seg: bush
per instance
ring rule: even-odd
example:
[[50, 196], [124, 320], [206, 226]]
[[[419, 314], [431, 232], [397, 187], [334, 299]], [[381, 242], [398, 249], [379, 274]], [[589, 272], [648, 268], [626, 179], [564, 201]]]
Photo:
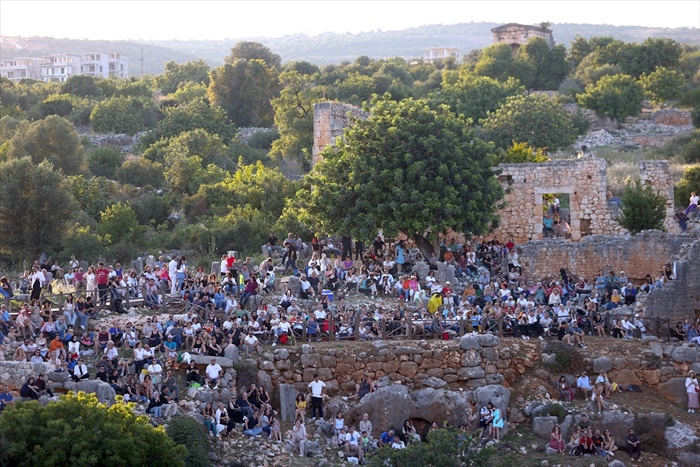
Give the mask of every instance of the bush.
[[563, 422], [568, 412], [561, 404], [557, 403], [547, 405], [547, 411], [550, 416], [557, 416], [559, 423]]
[[583, 357], [579, 351], [576, 348], [561, 342], [549, 342], [547, 346], [546, 352], [554, 354], [555, 358], [555, 362], [544, 364], [551, 371], [557, 373], [577, 373], [584, 365]]
[[88, 154], [88, 166], [95, 176], [102, 176], [113, 180], [116, 170], [122, 165], [123, 157], [119, 148], [106, 146], [91, 149]]
[[646, 186], [642, 187], [641, 183], [631, 182], [626, 187], [621, 200], [622, 204], [620, 221], [620, 225], [630, 231], [633, 235], [643, 230], [653, 229], [658, 230], [664, 230], [663, 224], [666, 216], [666, 198], [661, 195], [657, 194], [651, 186]]
[[234, 368], [236, 372], [236, 384], [238, 388], [248, 388], [252, 384], [258, 384], [257, 369], [256, 365], [244, 362], [240, 362], [234, 365]]
[[653, 417], [649, 415], [636, 415], [634, 425], [635, 434], [640, 438], [642, 449], [648, 452], [652, 452], [664, 457], [668, 458], [669, 454], [667, 441], [665, 437], [665, 430], [667, 426], [672, 426], [674, 421], [670, 415], [666, 414], [666, 416], [662, 419], [658, 417]]
[[169, 421], [166, 431], [168, 435], [176, 444], [184, 446], [188, 453], [183, 458], [186, 467], [207, 467], [213, 465], [207, 455], [212, 448], [212, 443], [203, 424], [193, 418], [186, 416], [178, 416]]
[[700, 165], [686, 169], [680, 181], [676, 184], [674, 188], [675, 206], [678, 207], [686, 206], [689, 202], [691, 192], [700, 192]]

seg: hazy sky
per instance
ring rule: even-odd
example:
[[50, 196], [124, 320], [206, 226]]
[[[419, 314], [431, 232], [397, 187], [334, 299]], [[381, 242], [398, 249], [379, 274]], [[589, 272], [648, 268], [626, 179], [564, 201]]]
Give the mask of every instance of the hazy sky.
[[43, 36], [84, 39], [218, 39], [244, 37], [275, 37], [298, 33], [316, 35], [324, 32], [351, 33], [374, 30], [396, 30], [428, 24], [449, 24], [484, 21], [504, 23], [515, 22], [534, 25], [546, 20], [555, 23], [582, 23], [663, 27], [700, 27], [700, 0], [664, 1], [606, 1], [602, 0], [574, 1], [361, 1], [156, 1], [121, 0], [62, 1], [0, 0], [0, 35]]

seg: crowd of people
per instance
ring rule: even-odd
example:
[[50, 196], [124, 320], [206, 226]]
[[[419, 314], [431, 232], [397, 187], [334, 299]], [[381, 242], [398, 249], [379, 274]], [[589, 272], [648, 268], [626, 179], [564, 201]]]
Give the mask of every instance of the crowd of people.
[[[248, 356], [262, 353], [263, 346], [285, 344], [301, 337], [370, 340], [393, 335], [435, 336], [448, 337], [470, 332], [503, 332], [522, 339], [556, 339], [585, 349], [590, 336], [630, 339], [645, 336], [647, 323], [642, 312], [619, 316], [613, 313], [617, 307], [634, 304], [639, 294], [650, 293], [674, 278], [672, 266], [667, 264], [653, 277], [649, 274], [636, 286], [623, 272], [602, 271], [590, 279], [562, 269], [557, 277], [533, 278], [524, 276], [514, 241], [457, 244], [455, 239], [443, 241], [438, 252], [425, 260], [417, 249], [402, 240], [392, 244], [377, 236], [366, 252], [362, 243], [342, 238], [337, 249], [332, 241], [314, 239], [307, 245], [291, 233], [279, 247], [273, 234], [267, 242], [269, 256], [256, 266], [251, 258], [239, 259], [231, 252], [221, 258], [219, 274], [205, 272], [202, 266], [190, 269], [184, 256], [160, 258], [140, 272], [100, 263], [84, 272], [74, 257], [66, 267], [37, 262], [14, 283], [6, 277], [0, 278], [0, 289], [8, 299], [18, 292], [30, 296], [14, 317], [5, 302], [0, 311], [0, 345], [14, 360], [48, 364], [50, 371], [67, 371], [75, 381], [95, 377], [113, 386], [125, 399], [139, 403], [159, 422], [176, 414], [180, 395], [174, 374], [184, 365], [188, 386], [218, 388], [224, 371], [215, 361], [232, 345]], [[244, 435], [282, 439], [277, 418], [264, 387], [241, 388], [239, 397], [226, 404], [206, 404], [201, 415], [212, 436], [230, 435], [238, 423]], [[188, 306], [184, 316], [152, 317], [141, 327], [115, 320], [109, 325], [89, 330], [89, 320], [116, 295], [142, 298], [145, 307], [158, 308], [163, 293], [177, 294]], [[359, 458], [374, 447], [391, 446], [397, 448], [422, 440], [409, 420], [400, 434], [387, 431], [374, 441], [371, 426], [347, 427], [336, 421], [336, 443]], [[297, 400], [297, 419], [292, 435], [301, 455], [305, 454], [307, 402], [314, 417], [322, 418], [323, 383], [317, 379], [309, 385], [309, 397]], [[605, 411], [606, 399], [615, 388], [603, 374], [594, 383], [558, 386], [563, 398], [582, 390]], [[503, 420], [499, 410], [488, 405], [477, 410], [481, 436], [499, 441]], [[270, 294], [278, 288], [274, 259], [280, 258], [284, 269], [300, 278], [298, 294], [288, 287], [278, 303]], [[76, 294], [68, 294], [59, 317], [45, 292], [58, 280], [75, 288]], [[699, 324], [686, 319], [672, 330], [673, 337], [700, 343]], [[24, 383], [20, 395], [32, 398], [50, 395], [42, 374]], [[688, 375], [689, 412], [697, 408], [697, 379]], [[455, 281], [439, 281], [438, 262], [454, 267]], [[360, 398], [375, 388], [367, 376], [348, 399]], [[355, 292], [382, 299], [353, 306], [347, 298]], [[214, 357], [203, 373], [191, 360], [194, 354]], [[594, 439], [595, 452], [601, 452], [593, 432], [582, 431], [577, 446], [588, 446], [588, 438]], [[88, 370], [83, 358], [95, 356], [94, 376]], [[428, 263], [427, 275], [420, 274], [419, 262]], [[615, 451], [604, 449], [608, 457]]]

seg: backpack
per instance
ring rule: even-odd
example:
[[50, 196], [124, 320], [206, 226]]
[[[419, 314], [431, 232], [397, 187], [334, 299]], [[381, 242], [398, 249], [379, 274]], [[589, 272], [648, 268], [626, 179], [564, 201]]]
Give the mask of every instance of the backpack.
[[278, 340], [280, 344], [287, 344], [288, 340], [288, 335], [285, 333], [284, 333], [280, 335]]

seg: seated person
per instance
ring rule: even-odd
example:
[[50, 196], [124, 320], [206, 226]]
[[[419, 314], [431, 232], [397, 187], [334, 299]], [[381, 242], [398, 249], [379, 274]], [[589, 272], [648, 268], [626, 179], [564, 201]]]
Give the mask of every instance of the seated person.
[[578, 376], [576, 384], [578, 388], [584, 395], [584, 399], [587, 399], [590, 395], [590, 393], [593, 389], [591, 382], [588, 376], [586, 371], [584, 371]]

